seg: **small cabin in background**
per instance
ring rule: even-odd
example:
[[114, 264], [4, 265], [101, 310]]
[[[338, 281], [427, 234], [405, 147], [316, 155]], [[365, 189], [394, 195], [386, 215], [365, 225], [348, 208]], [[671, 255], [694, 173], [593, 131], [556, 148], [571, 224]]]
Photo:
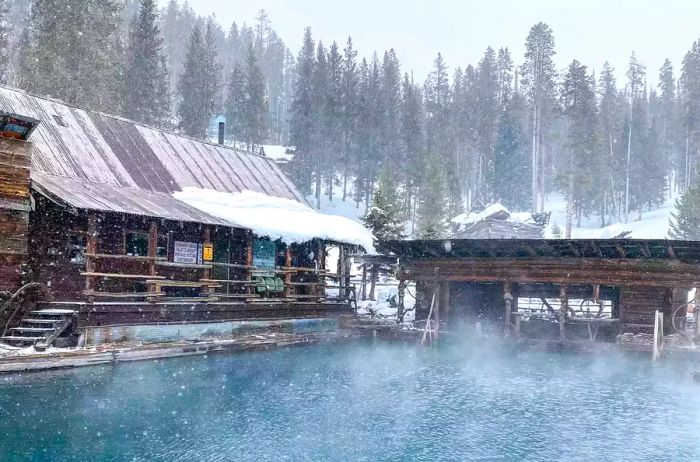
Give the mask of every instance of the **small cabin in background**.
[[[10, 331], [4, 333], [4, 341], [21, 345], [45, 342], [53, 333], [48, 313], [73, 317], [77, 330], [100, 326], [249, 319], [332, 316], [353, 312], [354, 289], [349, 282], [348, 255], [362, 248], [372, 250], [372, 235], [350, 219], [325, 215], [312, 209], [298, 190], [270, 158], [148, 127], [117, 117], [78, 108], [7, 87], [0, 87], [0, 111], [36, 120], [37, 126], [29, 141], [0, 138], [0, 289], [8, 296], [27, 284], [43, 284], [51, 296], [40, 303], [43, 319], [19, 315], [9, 320]], [[334, 254], [340, 261], [330, 261], [327, 255]], [[0, 319], [12, 310], [6, 307]]]
[[526, 212], [512, 213], [500, 204], [494, 204], [479, 211], [473, 211], [459, 215], [451, 220], [453, 227], [453, 237], [457, 239], [538, 239], [544, 237], [544, 231], [549, 220], [549, 213], [533, 214]]

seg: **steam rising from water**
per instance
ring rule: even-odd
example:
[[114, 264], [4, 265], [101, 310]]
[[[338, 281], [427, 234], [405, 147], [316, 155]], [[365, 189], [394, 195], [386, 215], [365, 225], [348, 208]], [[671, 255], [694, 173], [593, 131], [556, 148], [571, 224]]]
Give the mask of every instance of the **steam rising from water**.
[[240, 355], [220, 355], [0, 378], [0, 452], [5, 460], [161, 460], [168, 461], [217, 460], [524, 460], [531, 461], [570, 460], [632, 461], [647, 460], [699, 461], [700, 387], [691, 382], [692, 366], [672, 361], [653, 366], [647, 358], [574, 356], [549, 353], [523, 352], [481, 342], [422, 349], [412, 345], [362, 344], [311, 347]]

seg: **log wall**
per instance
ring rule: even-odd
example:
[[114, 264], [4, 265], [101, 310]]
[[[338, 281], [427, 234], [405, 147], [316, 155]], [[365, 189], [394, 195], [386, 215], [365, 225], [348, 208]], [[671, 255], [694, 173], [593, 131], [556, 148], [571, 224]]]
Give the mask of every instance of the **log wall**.
[[29, 212], [31, 208], [30, 197], [30, 164], [31, 160], [30, 143], [18, 140], [0, 138], [0, 291], [14, 291], [24, 282], [23, 269], [27, 260]]

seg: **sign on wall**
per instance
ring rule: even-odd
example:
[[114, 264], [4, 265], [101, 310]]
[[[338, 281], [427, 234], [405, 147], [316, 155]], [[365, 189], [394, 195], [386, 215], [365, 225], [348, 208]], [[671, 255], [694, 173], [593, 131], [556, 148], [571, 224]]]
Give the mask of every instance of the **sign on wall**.
[[214, 257], [214, 248], [212, 243], [204, 243], [203, 248], [203, 261], [205, 262], [209, 262], [213, 261]]
[[268, 240], [256, 239], [253, 244], [253, 265], [257, 268], [274, 268], [276, 261], [276, 246], [274, 242]]
[[192, 264], [198, 264], [198, 259], [200, 246], [198, 243], [175, 241], [174, 244], [174, 256], [173, 260], [175, 263]]

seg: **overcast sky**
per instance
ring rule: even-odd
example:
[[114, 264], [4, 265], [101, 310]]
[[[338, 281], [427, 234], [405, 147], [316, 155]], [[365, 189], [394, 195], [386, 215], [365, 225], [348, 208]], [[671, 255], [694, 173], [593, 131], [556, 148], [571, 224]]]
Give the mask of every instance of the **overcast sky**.
[[442, 52], [450, 69], [479, 61], [486, 47], [509, 46], [516, 64], [522, 63], [525, 38], [531, 26], [540, 21], [546, 22], [554, 31], [558, 66], [563, 69], [574, 58], [597, 70], [606, 59], [617, 69], [618, 78], [622, 78], [631, 52], [636, 51], [638, 58], [647, 66], [649, 78], [655, 81], [660, 67], [667, 56], [672, 60], [676, 73], [680, 70], [682, 58], [694, 40], [700, 39], [700, 0], [484, 0], [480, 1], [438, 0], [351, 0], [189, 0], [191, 6], [200, 14], [215, 13], [226, 30], [232, 21], [251, 24], [261, 8], [267, 11], [274, 28], [296, 55], [301, 43], [304, 26], [311, 26], [315, 38], [327, 44], [335, 40], [343, 44], [350, 34], [362, 56], [370, 56], [375, 49], [380, 53], [389, 48], [396, 49], [404, 71], [414, 70], [416, 78], [422, 81], [430, 70], [434, 58], [438, 52]]

